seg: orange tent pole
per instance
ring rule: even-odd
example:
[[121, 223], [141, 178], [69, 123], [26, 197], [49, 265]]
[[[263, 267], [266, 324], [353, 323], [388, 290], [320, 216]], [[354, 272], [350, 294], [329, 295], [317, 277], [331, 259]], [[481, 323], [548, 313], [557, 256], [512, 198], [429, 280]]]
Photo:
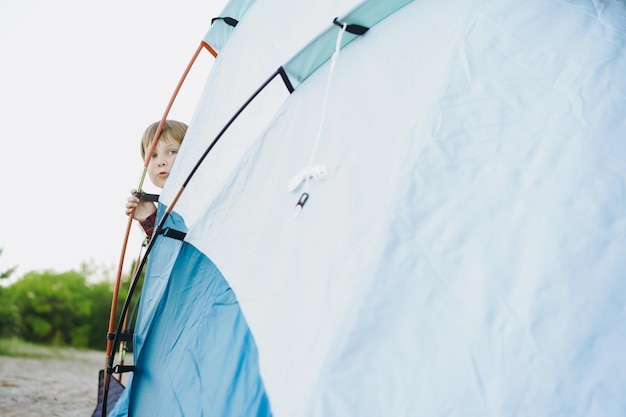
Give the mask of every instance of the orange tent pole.
[[[129, 215], [122, 246], [122, 250], [119, 258], [117, 271], [111, 306], [107, 336], [105, 368], [106, 372], [103, 388], [103, 416], [106, 416], [106, 405], [110, 380], [110, 376], [113, 371], [111, 368], [112, 362], [112, 357], [114, 348], [113, 344], [113, 334], [117, 305], [125, 255], [127, 247], [134, 214], [134, 209]], [[152, 153], [153, 153], [168, 115], [181, 88], [196, 60], [203, 48], [207, 48], [213, 56], [216, 56], [215, 52], [209, 45], [202, 41], [193, 55], [175, 89], [161, 119], [151, 143], [149, 150], [146, 153], [143, 170], [138, 184], [137, 191], [141, 191], [147, 173], [147, 169]]]

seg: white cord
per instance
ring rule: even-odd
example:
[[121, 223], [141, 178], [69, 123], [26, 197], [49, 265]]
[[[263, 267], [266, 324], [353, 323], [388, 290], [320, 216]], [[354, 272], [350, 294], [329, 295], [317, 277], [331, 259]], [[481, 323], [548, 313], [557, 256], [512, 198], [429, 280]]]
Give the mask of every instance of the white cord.
[[[301, 171], [300, 173], [293, 177], [289, 183], [288, 190], [291, 192], [295, 191], [304, 181], [304, 190], [303, 195], [296, 206], [296, 213], [294, 217], [302, 210], [304, 203], [308, 197], [308, 185], [310, 179], [327, 179], [328, 171], [325, 165], [312, 165], [317, 152], [324, 124], [331, 81], [336, 61], [341, 49], [341, 43], [343, 35], [347, 27], [347, 23], [343, 23], [342, 28], [339, 32], [337, 37], [335, 51], [332, 56], [331, 61], [322, 108], [322, 115], [320, 121], [318, 132], [315, 142], [314, 147], [309, 160], [308, 166]], [[306, 193], [306, 199], [302, 199]]]

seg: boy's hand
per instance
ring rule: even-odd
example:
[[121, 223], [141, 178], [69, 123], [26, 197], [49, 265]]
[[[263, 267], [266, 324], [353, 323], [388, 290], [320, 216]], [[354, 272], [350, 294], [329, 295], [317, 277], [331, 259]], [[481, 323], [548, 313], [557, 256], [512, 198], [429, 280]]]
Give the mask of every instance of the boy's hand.
[[126, 207], [125, 214], [129, 215], [134, 212], [133, 218], [138, 221], [143, 221], [152, 214], [156, 212], [156, 208], [154, 204], [150, 202], [143, 202], [138, 198], [135, 195], [136, 190], [132, 189], [131, 192], [131, 196], [127, 200], [125, 207]]

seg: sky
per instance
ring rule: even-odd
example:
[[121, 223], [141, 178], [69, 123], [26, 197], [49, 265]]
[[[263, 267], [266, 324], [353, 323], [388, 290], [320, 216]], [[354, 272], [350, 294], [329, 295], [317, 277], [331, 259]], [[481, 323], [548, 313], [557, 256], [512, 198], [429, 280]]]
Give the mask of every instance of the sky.
[[[143, 129], [161, 118], [184, 71], [210, 25], [211, 19], [219, 15], [226, 0], [129, 1], [87, 2], [80, 0], [10, 0], [0, 3], [0, 105], [1, 137], [0, 189], [2, 193], [0, 223], [0, 272], [17, 265], [12, 281], [28, 272], [50, 270], [61, 272], [79, 268], [86, 263], [97, 269], [115, 271], [118, 266], [128, 220], [124, 213], [124, 205], [130, 189], [137, 186], [144, 166], [138, 150]], [[214, 59], [207, 51], [202, 51], [168, 117], [189, 123]], [[125, 266], [138, 254], [143, 237], [140, 227], [135, 223], [131, 230]], [[147, 182], [146, 191], [159, 192]]]

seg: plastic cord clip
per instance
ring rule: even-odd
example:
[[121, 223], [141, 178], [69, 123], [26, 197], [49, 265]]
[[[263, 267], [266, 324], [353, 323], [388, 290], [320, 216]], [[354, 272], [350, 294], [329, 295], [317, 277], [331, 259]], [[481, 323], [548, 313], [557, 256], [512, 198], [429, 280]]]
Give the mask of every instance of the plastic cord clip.
[[295, 217], [301, 212], [309, 197], [309, 194], [305, 192], [301, 195], [301, 196], [299, 200], [296, 205], [295, 210], [294, 217]]

